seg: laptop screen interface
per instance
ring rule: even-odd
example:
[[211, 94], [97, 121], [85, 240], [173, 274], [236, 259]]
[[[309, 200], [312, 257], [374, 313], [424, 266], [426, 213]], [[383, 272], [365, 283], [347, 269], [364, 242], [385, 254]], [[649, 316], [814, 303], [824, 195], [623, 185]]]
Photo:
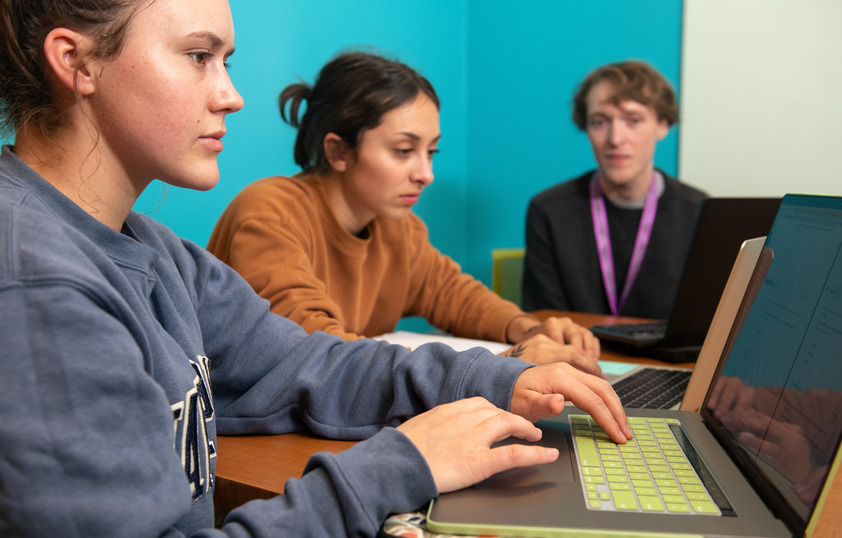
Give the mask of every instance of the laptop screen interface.
[[842, 198], [787, 195], [765, 244], [773, 251], [773, 260], [705, 404], [705, 418], [712, 419], [745, 456], [763, 476], [802, 525], [809, 519], [834, 457], [842, 425]]

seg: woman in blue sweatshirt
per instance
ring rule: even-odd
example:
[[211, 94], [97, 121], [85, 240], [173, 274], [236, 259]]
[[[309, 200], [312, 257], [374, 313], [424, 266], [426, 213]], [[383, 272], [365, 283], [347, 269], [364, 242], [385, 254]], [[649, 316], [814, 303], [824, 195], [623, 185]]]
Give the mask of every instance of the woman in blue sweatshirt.
[[[217, 156], [222, 150], [226, 116], [244, 105], [227, 75], [226, 62], [233, 49], [234, 31], [227, 0], [2, 0], [0, 8], [0, 115], [16, 142], [0, 151], [0, 490], [0, 536], [29, 536], [374, 535], [388, 514], [413, 509], [439, 493], [464, 487], [506, 468], [552, 461], [558, 453], [526, 445], [512, 451], [490, 449], [491, 443], [511, 435], [535, 441], [541, 433], [529, 422], [560, 412], [566, 397], [593, 415], [619, 443], [631, 437], [620, 403], [607, 382], [563, 364], [535, 367], [477, 349], [459, 354], [444, 346], [430, 345], [414, 351], [369, 340], [349, 342], [321, 333], [309, 336], [293, 323], [269, 312], [268, 307], [236, 273], [198, 246], [178, 238], [160, 224], [131, 210], [136, 198], [154, 178], [189, 189], [210, 189], [218, 180]], [[212, 529], [216, 434], [280, 433], [303, 430], [341, 439], [366, 439], [344, 453], [314, 455], [301, 479], [288, 482], [283, 497], [248, 503], [230, 513], [222, 529]]]

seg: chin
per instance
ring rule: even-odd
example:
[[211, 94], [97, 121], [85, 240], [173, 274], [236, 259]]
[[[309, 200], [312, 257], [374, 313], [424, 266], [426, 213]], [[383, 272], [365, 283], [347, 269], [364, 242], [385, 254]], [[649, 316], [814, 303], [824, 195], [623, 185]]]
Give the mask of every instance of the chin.
[[218, 184], [219, 176], [218, 168], [214, 167], [213, 170], [209, 170], [204, 174], [197, 175], [195, 171], [190, 174], [175, 178], [171, 181], [166, 181], [171, 185], [182, 188], [199, 191], [207, 191], [212, 189]]

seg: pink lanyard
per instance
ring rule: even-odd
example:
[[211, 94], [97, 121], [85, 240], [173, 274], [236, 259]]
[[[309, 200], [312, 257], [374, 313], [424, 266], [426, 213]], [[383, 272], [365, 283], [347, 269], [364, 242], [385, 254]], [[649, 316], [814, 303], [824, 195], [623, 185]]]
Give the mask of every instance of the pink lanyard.
[[613, 256], [611, 247], [606, 209], [597, 171], [592, 179], [590, 185], [590, 200], [592, 219], [604, 285], [612, 315], [618, 315], [623, 306], [638, 275], [649, 242], [658, 204], [658, 183], [654, 174], [645, 202], [627, 274], [621, 296], [618, 302]]

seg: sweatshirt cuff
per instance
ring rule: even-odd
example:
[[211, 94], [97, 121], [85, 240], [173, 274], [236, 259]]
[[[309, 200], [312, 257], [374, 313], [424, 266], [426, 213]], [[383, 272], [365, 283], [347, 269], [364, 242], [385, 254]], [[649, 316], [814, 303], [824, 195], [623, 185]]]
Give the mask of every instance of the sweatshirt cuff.
[[344, 490], [356, 499], [345, 499], [344, 506], [356, 505], [362, 515], [379, 529], [389, 515], [415, 510], [436, 496], [438, 492], [429, 466], [417, 447], [401, 432], [394, 428], [387, 427], [368, 439], [359, 443], [344, 451], [336, 454], [326, 453], [315, 454], [308, 463], [304, 474], [316, 467], [326, 467], [329, 473], [343, 485], [338, 490]]
[[482, 396], [497, 407], [509, 411], [510, 407], [514, 386], [521, 373], [528, 368], [535, 366], [517, 358], [495, 355], [486, 350], [477, 354], [463, 373], [461, 385], [458, 389], [458, 399]]

